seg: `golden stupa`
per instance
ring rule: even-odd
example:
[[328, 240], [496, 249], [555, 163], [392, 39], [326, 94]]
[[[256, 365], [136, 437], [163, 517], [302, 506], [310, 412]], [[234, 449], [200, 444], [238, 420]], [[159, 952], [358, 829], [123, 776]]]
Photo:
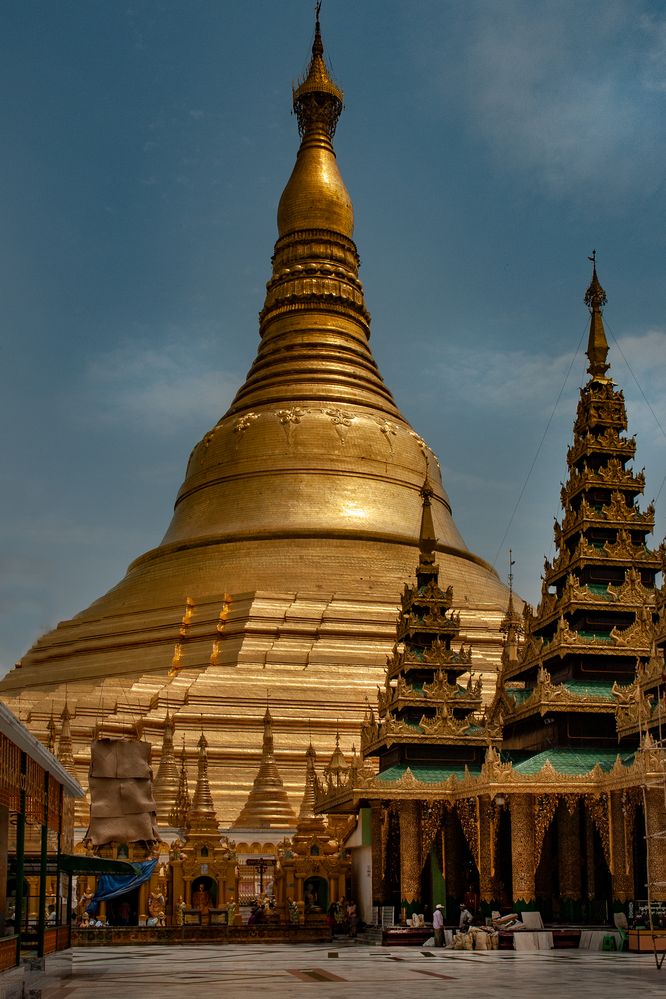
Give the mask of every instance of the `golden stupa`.
[[202, 723], [209, 743], [210, 784], [221, 823], [232, 823], [246, 801], [260, 760], [267, 689], [280, 746], [277, 762], [294, 806], [302, 797], [302, 756], [309, 742], [327, 754], [338, 728], [346, 747], [357, 733], [366, 696], [382, 681], [386, 656], [392, 646], [398, 598], [417, 558], [422, 484], [427, 473], [433, 486], [433, 513], [441, 578], [453, 586], [465, 641], [473, 646], [476, 673], [486, 674], [489, 698], [501, 652], [500, 624], [509, 596], [493, 569], [466, 548], [454, 522], [435, 455], [401, 414], [380, 375], [369, 346], [370, 320], [358, 275], [359, 259], [353, 237], [353, 209], [331, 145], [344, 96], [328, 74], [318, 20], [309, 70], [292, 95], [301, 141], [294, 169], [281, 197], [272, 273], [260, 319], [260, 344], [255, 362], [227, 413], [193, 449], [170, 526], [161, 544], [131, 563], [124, 580], [85, 610], [41, 638], [0, 684], [0, 693], [8, 701], [20, 693], [21, 716], [38, 736], [46, 737], [50, 714], [69, 709], [78, 779], [86, 781], [91, 733], [110, 735], [138, 730], [153, 743], [156, 770], [167, 713], [172, 717], [178, 742], [185, 737], [192, 774]]

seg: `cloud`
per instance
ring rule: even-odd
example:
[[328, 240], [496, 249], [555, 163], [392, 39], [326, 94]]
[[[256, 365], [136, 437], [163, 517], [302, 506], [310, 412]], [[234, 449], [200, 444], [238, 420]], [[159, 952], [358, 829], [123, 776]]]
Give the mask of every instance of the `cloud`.
[[612, 372], [623, 388], [627, 404], [631, 432], [638, 435], [639, 443], [651, 443], [660, 448], [666, 447], [666, 399], [662, 388], [666, 380], [666, 330], [652, 329], [643, 334], [622, 336], [615, 342], [611, 339]]
[[100, 422], [116, 426], [128, 425], [157, 434], [172, 434], [175, 428], [195, 428], [214, 423], [224, 413], [240, 380], [238, 373], [223, 370], [218, 366], [220, 357], [219, 341], [183, 330], [172, 330], [165, 341], [156, 344], [152, 339], [126, 342], [106, 354], [97, 355], [89, 363], [84, 375], [83, 392], [95, 400], [90, 409], [91, 417]]
[[636, 0], [606, 0], [582, 5], [564, 0], [535, 4], [530, 0], [515, 0], [511, 3], [483, 3], [468, 20], [469, 44], [461, 51], [447, 52], [442, 88], [452, 107], [461, 107], [472, 132], [479, 135], [501, 165], [528, 175], [551, 195], [569, 195], [577, 189], [587, 197], [608, 199], [612, 194], [650, 192], [662, 182], [666, 135], [660, 92], [666, 87], [666, 16], [650, 12], [638, 18]]
[[555, 401], [557, 391], [570, 369], [565, 399], [574, 400], [577, 387], [575, 375], [581, 370], [583, 362], [577, 363], [572, 352], [549, 358], [542, 353], [503, 349], [503, 350], [468, 348], [463, 345], [447, 344], [441, 351], [439, 361], [432, 369], [432, 373], [448, 395], [463, 400], [473, 398], [475, 406], [514, 413], [517, 406], [532, 405], [542, 407], [547, 400]]
[[[460, 399], [474, 398], [476, 405], [495, 410], [515, 411], [517, 405], [547, 407], [550, 400], [554, 403], [560, 386], [567, 382], [560, 403], [572, 414], [579, 385], [588, 377], [585, 373], [587, 361], [582, 350], [575, 356], [570, 351], [553, 357], [542, 352], [471, 347], [446, 343], [430, 373], [441, 384], [448, 395]], [[623, 389], [625, 396], [638, 411], [649, 413], [651, 408], [666, 429], [666, 399], [663, 393], [663, 385], [666, 380], [666, 330], [650, 329], [646, 333], [622, 336], [617, 341], [609, 334], [611, 374]], [[658, 430], [654, 416], [650, 415], [651, 427]]]

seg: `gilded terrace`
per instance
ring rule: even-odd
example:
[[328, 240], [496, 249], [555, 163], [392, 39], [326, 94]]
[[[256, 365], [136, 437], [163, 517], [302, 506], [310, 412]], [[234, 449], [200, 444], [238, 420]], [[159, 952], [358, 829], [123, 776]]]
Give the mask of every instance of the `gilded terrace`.
[[[622, 390], [616, 389], [610, 380], [602, 382], [595, 380], [588, 384], [585, 394], [579, 401], [573, 430], [575, 437], [582, 436], [591, 425], [600, 426], [606, 426], [607, 430], [627, 430], [627, 419], [624, 398]], [[612, 449], [614, 439], [612, 436], [607, 438]], [[604, 439], [602, 434], [596, 439], [601, 443]]]
[[541, 599], [536, 613], [542, 627], [561, 616], [563, 610], [568, 607], [572, 612], [581, 609], [592, 609], [597, 605], [607, 605], [620, 604], [628, 608], [636, 609], [643, 606], [656, 607], [656, 591], [644, 585], [639, 571], [633, 567], [626, 572], [625, 579], [621, 584], [615, 585], [611, 583], [582, 583], [574, 573], [568, 573], [561, 595], [549, 592], [547, 582], [543, 582]]
[[561, 487], [561, 502], [564, 509], [581, 490], [594, 486], [607, 489], [618, 489], [623, 488], [636, 495], [644, 490], [645, 484], [645, 476], [643, 471], [636, 473], [624, 467], [620, 459], [615, 456], [609, 459], [607, 465], [596, 470], [584, 462], [580, 471], [573, 470], [566, 484]]
[[621, 435], [614, 426], [610, 426], [599, 436], [593, 434], [588, 430], [582, 435], [574, 437], [574, 441], [567, 451], [567, 465], [572, 468], [582, 458], [597, 454], [602, 450], [613, 455], [620, 456], [626, 461], [634, 457], [636, 449], [636, 437], [626, 438]]
[[559, 546], [574, 533], [591, 527], [610, 528], [619, 528], [637, 526], [644, 527], [650, 532], [654, 527], [654, 504], [649, 504], [644, 512], [626, 502], [625, 494], [614, 490], [607, 504], [591, 504], [584, 495], [577, 509], [569, 508], [560, 524], [555, 521], [555, 542]]
[[509, 708], [504, 720], [513, 722], [536, 712], [542, 715], [552, 712], [578, 712], [615, 714], [617, 702], [615, 695], [616, 689], [624, 691], [628, 689], [627, 685], [612, 684], [611, 681], [591, 680], [586, 682], [572, 679], [554, 683], [548, 670], [540, 665], [536, 683], [533, 688], [510, 689], [505, 692]]

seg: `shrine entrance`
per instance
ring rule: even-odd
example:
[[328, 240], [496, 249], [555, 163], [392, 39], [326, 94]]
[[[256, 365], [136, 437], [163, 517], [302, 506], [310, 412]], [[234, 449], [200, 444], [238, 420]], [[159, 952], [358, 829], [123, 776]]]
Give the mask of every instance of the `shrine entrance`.
[[140, 889], [137, 887], [120, 896], [106, 901], [106, 917], [110, 926], [137, 926], [139, 922], [139, 895]]
[[275, 858], [265, 857], [248, 857], [238, 868], [239, 873], [238, 886], [238, 901], [240, 905], [245, 906], [250, 905], [260, 897], [266, 895], [272, 895], [274, 891], [275, 863]]
[[192, 884], [192, 895], [191, 904], [193, 909], [197, 909], [206, 914], [210, 909], [215, 907], [217, 903], [217, 885], [214, 879], [209, 876], [201, 876], [196, 878]]
[[328, 906], [328, 883], [326, 879], [319, 877], [311, 877], [304, 883], [304, 895], [305, 909], [306, 913], [326, 913]]

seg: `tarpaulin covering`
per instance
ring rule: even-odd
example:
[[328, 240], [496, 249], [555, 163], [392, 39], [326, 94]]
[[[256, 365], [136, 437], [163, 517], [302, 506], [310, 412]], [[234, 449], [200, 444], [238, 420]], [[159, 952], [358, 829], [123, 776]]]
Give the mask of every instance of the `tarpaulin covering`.
[[152, 843], [159, 838], [156, 820], [156, 808], [153, 796], [149, 744], [138, 740], [122, 740], [105, 738], [92, 741], [89, 786], [91, 802], [90, 823], [86, 838], [94, 848], [114, 842], [132, 843], [137, 842]]
[[132, 863], [135, 873], [131, 875], [120, 875], [104, 874], [99, 876], [97, 880], [97, 888], [94, 897], [87, 908], [88, 913], [94, 912], [99, 902], [121, 896], [149, 880], [158, 862], [157, 858], [148, 861]]

